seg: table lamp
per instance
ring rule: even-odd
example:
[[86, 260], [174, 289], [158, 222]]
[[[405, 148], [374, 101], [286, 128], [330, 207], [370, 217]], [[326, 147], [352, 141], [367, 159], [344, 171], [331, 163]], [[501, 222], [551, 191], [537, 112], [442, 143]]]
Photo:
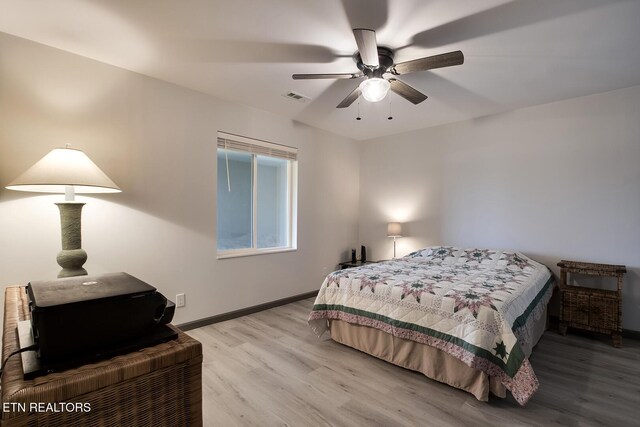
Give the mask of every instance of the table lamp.
[[393, 222], [392, 223], [388, 223], [387, 230], [387, 236], [389, 237], [393, 237], [393, 249], [394, 247], [393, 259], [396, 259], [396, 238], [401, 237], [402, 237], [402, 227], [401, 223]]
[[85, 203], [75, 201], [75, 193], [114, 193], [121, 192], [120, 188], [81, 150], [71, 149], [68, 144], [65, 148], [58, 148], [53, 150], [7, 186], [6, 188], [11, 190], [52, 193], [65, 193], [65, 202], [56, 203], [60, 211], [61, 225], [62, 249], [57, 256], [57, 262], [63, 269], [58, 273], [58, 278], [84, 275], [88, 272], [82, 267], [87, 259], [87, 253], [81, 247], [81, 211]]

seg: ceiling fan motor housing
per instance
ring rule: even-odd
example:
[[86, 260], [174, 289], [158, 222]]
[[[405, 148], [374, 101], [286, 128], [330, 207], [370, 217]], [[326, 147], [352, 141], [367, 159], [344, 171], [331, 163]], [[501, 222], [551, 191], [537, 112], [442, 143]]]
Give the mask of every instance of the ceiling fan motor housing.
[[356, 52], [353, 56], [354, 61], [355, 61], [358, 68], [369, 78], [375, 78], [373, 77], [381, 78], [384, 73], [393, 65], [394, 52], [390, 49], [385, 47], [378, 46], [377, 48], [378, 52], [379, 64], [378, 68], [372, 69], [364, 64], [363, 64], [361, 56], [359, 52]]

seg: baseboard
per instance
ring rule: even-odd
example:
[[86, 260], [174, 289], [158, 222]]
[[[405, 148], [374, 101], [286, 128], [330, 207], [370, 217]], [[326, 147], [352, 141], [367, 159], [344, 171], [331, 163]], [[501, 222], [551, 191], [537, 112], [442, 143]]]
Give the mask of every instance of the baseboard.
[[309, 298], [317, 296], [318, 290], [313, 291], [261, 304], [221, 314], [181, 324], [175, 326], [183, 331], [187, 331], [193, 329], [224, 321], [233, 319], [273, 308]]
[[[625, 338], [637, 339], [640, 340], [640, 331], [626, 329], [622, 329], [622, 337]], [[557, 331], [559, 322], [559, 316], [555, 315], [549, 315], [549, 325], [550, 325], [549, 329]]]
[[640, 331], [631, 330], [625, 329], [623, 329], [622, 334], [623, 338], [628, 338], [640, 340]]

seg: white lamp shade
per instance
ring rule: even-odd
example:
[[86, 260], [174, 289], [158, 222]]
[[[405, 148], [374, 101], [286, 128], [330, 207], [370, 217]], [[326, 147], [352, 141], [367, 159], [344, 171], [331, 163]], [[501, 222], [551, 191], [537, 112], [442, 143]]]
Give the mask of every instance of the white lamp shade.
[[120, 188], [94, 163], [81, 150], [66, 148], [59, 148], [53, 150], [7, 186], [7, 189], [22, 191], [54, 193], [65, 193], [65, 186], [73, 186], [76, 193], [114, 193], [121, 192]]
[[401, 223], [393, 222], [392, 223], [388, 223], [387, 230], [387, 236], [390, 237], [402, 237], [402, 227]]
[[390, 83], [386, 79], [380, 78], [369, 78], [361, 83], [359, 87], [365, 100], [372, 102], [377, 102], [382, 100], [386, 96], [388, 91], [390, 87]]

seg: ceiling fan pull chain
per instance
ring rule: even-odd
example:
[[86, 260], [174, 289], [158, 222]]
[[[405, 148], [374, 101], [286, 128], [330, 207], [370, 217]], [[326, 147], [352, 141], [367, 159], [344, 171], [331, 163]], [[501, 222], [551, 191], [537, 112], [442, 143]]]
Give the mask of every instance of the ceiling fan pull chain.
[[360, 113], [360, 97], [358, 97], [357, 108], [357, 115], [356, 120], [361, 120]]
[[391, 111], [391, 96], [389, 93], [388, 97], [389, 95], [389, 113], [388, 120], [392, 120], [393, 119]]

